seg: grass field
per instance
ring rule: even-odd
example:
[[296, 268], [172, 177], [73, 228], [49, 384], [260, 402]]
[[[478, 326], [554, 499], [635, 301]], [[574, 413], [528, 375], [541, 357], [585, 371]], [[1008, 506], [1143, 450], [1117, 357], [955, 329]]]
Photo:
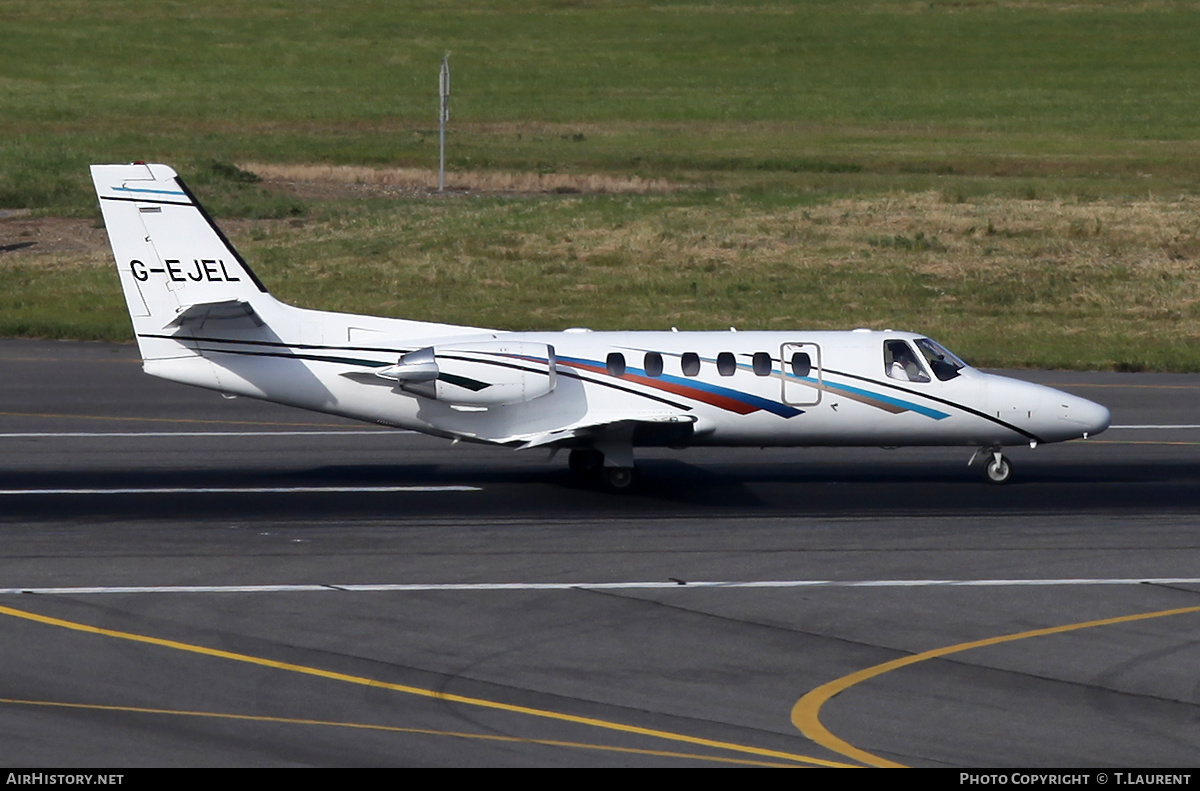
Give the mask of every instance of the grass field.
[[[6, 43], [0, 54], [0, 210], [29, 209], [35, 219], [93, 221], [98, 215], [85, 170], [90, 161], [170, 161], [188, 178], [274, 293], [307, 306], [517, 328], [725, 328], [901, 327], [929, 333], [979, 364], [1200, 371], [1200, 60], [1193, 55], [1200, 3], [987, 1], [714, 3], [490, 0], [452, 9], [433, 2], [189, 2], [6, 0], [0, 8]], [[0, 218], [0, 334], [127, 339], [130, 333], [106, 250], [57, 249]], [[450, 51], [454, 82], [449, 140], [450, 196], [432, 196], [426, 188], [437, 160], [436, 76], [445, 51]]]

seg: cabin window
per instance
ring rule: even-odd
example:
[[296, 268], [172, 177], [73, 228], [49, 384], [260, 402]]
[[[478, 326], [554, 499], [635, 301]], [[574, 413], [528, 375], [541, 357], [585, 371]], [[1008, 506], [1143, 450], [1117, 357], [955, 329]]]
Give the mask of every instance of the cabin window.
[[897, 380], [909, 382], [930, 382], [930, 377], [918, 360], [917, 356], [906, 342], [902, 340], [889, 340], [884, 342], [884, 363], [887, 376]]
[[615, 377], [620, 377], [625, 374], [626, 366], [625, 360], [623, 354], [619, 352], [612, 352], [607, 355], [606, 364], [607, 370], [609, 374]]
[[644, 369], [647, 376], [654, 377], [658, 377], [662, 375], [664, 367], [663, 357], [660, 353], [654, 352], [646, 352], [644, 359]]
[[809, 354], [802, 352], [794, 352], [790, 361], [790, 365], [792, 374], [797, 377], [808, 377], [811, 371], [812, 364]]
[[685, 376], [693, 377], [698, 375], [700, 371], [700, 359], [697, 353], [688, 352], [681, 355], [681, 367], [682, 371]]
[[768, 376], [771, 374], [773, 361], [769, 353], [763, 352], [755, 352], [752, 357], [752, 366], [754, 374], [758, 376]]
[[731, 376], [736, 372], [737, 366], [735, 357], [732, 353], [726, 352], [720, 352], [717, 357], [717, 369], [719, 374], [726, 377]]

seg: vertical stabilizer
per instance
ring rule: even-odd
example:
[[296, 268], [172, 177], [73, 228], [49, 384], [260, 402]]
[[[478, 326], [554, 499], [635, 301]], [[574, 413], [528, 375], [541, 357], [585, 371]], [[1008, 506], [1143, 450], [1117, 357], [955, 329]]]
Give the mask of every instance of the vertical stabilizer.
[[91, 172], [139, 346], [145, 359], [180, 354], [180, 343], [158, 343], [170, 336], [179, 338], [181, 328], [193, 317], [225, 314], [255, 317], [255, 303], [273, 302], [264, 287], [172, 169], [166, 165], [137, 163], [128, 165], [92, 165]]

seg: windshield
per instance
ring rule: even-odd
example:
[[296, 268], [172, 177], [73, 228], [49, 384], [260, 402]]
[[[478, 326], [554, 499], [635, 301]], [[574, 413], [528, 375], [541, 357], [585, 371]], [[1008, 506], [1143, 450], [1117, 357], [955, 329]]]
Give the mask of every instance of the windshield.
[[940, 381], [946, 381], [957, 377], [960, 371], [967, 366], [962, 360], [933, 340], [926, 338], [921, 338], [914, 342], [928, 363], [934, 374]]

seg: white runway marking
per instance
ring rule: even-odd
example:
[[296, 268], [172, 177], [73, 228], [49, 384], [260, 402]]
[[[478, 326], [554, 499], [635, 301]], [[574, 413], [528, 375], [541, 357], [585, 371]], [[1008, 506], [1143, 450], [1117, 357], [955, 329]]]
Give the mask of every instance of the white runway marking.
[[155, 488], [89, 488], [67, 489], [16, 489], [0, 490], [0, 496], [43, 495], [130, 495], [153, 494], [248, 494], [333, 493], [387, 493], [410, 492], [458, 492], [481, 491], [480, 487], [453, 485], [438, 486], [376, 486], [338, 487], [334, 486], [306, 487], [219, 487]]
[[[281, 437], [338, 436], [393, 436], [401, 434], [415, 434], [419, 432], [405, 429], [367, 429], [345, 430], [244, 431], [175, 431], [149, 432], [10, 432], [0, 433], [0, 439], [35, 438], [178, 438], [203, 437]], [[1127, 425], [1111, 425], [1108, 430], [1177, 430], [1200, 429], [1200, 424], [1131, 424]]]
[[452, 592], [558, 590], [616, 590], [780, 588], [809, 588], [1016, 587], [1169, 584], [1200, 584], [1200, 578], [1173, 578], [1094, 578], [955, 580], [871, 580], [849, 581], [820, 580], [736, 581], [657, 581], [590, 583], [468, 583], [237, 585], [207, 586], [115, 586], [28, 588], [0, 588], [0, 595], [22, 594], [65, 595], [153, 593], [282, 593], [305, 592], [417, 592], [440, 591]]
[[408, 430], [359, 429], [357, 430], [333, 430], [329, 431], [311, 430], [283, 431], [219, 431], [171, 432], [18, 432], [0, 433], [0, 439], [11, 438], [103, 438], [116, 437], [125, 438], [148, 437], [158, 438], [209, 437], [320, 436], [394, 436], [398, 434], [413, 434], [417, 432]]
[[1200, 424], [1146, 424], [1142, 425], [1111, 425], [1108, 430], [1119, 430], [1123, 429], [1130, 430], [1161, 430], [1184, 429], [1200, 429]]

